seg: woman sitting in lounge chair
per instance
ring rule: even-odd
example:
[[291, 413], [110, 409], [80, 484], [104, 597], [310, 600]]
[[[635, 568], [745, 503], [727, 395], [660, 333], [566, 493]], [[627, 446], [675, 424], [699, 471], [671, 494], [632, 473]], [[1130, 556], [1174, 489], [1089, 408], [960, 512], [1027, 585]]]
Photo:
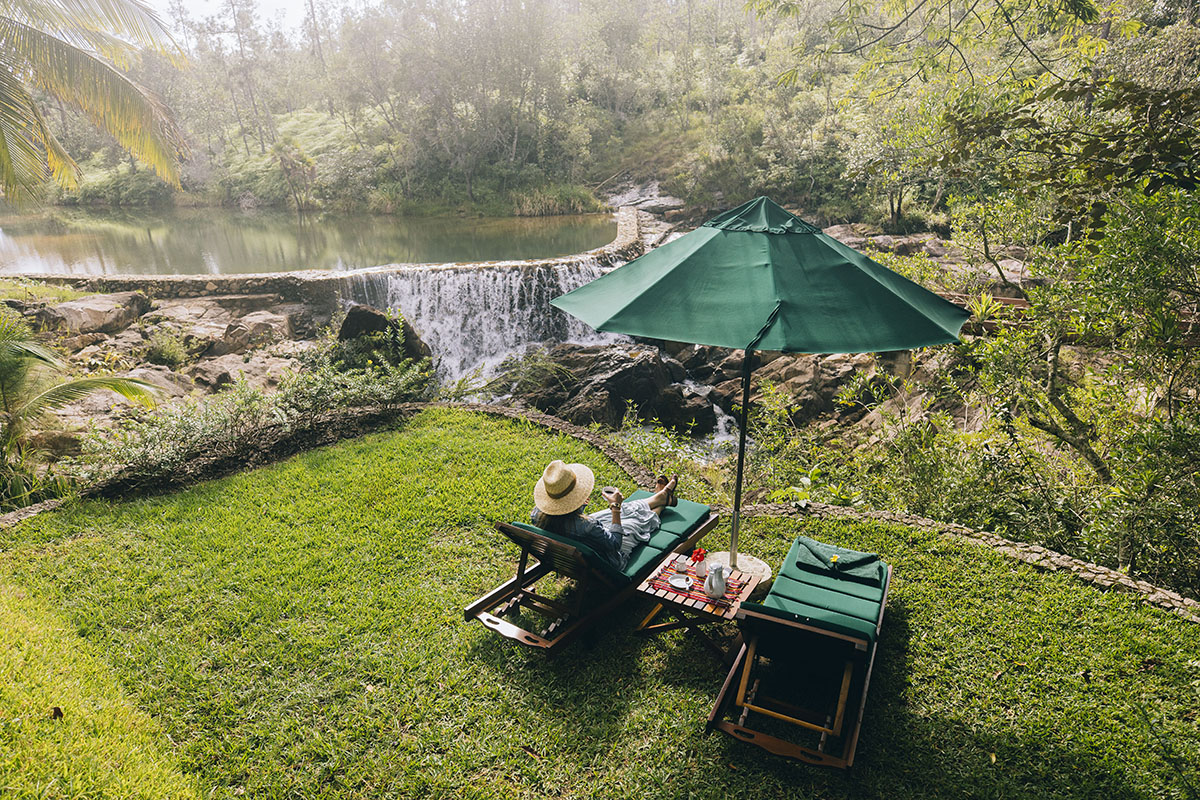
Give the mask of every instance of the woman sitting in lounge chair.
[[556, 459], [547, 466], [534, 488], [534, 509], [531, 515], [533, 524], [549, 532], [576, 539], [588, 545], [618, 569], [623, 569], [637, 544], [647, 542], [660, 525], [659, 517], [664, 506], [673, 505], [678, 476], [669, 480], [660, 475], [654, 496], [647, 499], [627, 501], [616, 487], [606, 487], [602, 493], [609, 509], [585, 515], [584, 511], [594, 487], [594, 473], [584, 464], [568, 464]]

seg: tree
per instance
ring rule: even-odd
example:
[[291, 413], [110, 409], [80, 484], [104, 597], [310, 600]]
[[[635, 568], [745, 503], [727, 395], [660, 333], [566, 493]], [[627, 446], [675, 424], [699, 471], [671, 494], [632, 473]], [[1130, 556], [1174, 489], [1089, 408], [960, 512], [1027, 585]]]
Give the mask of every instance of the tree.
[[291, 137], [286, 137], [272, 145], [271, 154], [278, 164], [296, 207], [297, 213], [302, 213], [309, 204], [312, 183], [316, 176], [314, 162]]
[[0, 0], [0, 175], [0, 188], [8, 202], [23, 203], [37, 197], [48, 176], [67, 186], [77, 184], [78, 166], [53, 135], [34, 96], [39, 90], [81, 110], [94, 123], [111, 134], [117, 142], [172, 183], [177, 183], [177, 164], [182, 145], [181, 135], [164, 104], [121, 72], [136, 60], [139, 46], [170, 55], [177, 51], [160, 19], [139, 0]]
[[1106, 193], [1135, 189], [1151, 195], [1168, 186], [1193, 192], [1200, 184], [1200, 95], [1194, 87], [1162, 88], [1092, 76], [1086, 79], [1053, 80], [1040, 91], [1015, 90], [1002, 100], [965, 96], [945, 114], [950, 143], [945, 161], [951, 168], [963, 161], [978, 162], [980, 150], [988, 151], [994, 162], [1004, 163], [1012, 188], [1051, 189], [1058, 198], [1057, 222], [1090, 229], [1099, 239], [1108, 207]]
[[[936, 73], [963, 75], [973, 84], [1034, 69], [1054, 74], [1057, 63], [1064, 55], [1055, 34], [1082, 35], [1081, 26], [1099, 21], [1101, 14], [1092, 0], [884, 0], [872, 4], [845, 0], [826, 10], [824, 20], [811, 20], [811, 3], [798, 0], [752, 0], [747, 4], [760, 14], [810, 20], [809, 25], [820, 33], [802, 37], [795, 55], [822, 63], [846, 54], [864, 59], [868, 75], [894, 71], [893, 90]], [[798, 67], [785, 72], [785, 79], [795, 79]]]

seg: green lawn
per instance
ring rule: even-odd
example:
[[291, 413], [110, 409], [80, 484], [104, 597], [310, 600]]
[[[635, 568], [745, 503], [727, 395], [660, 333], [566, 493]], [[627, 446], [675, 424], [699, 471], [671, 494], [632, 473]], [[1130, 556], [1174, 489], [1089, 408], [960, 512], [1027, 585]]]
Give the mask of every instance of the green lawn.
[[551, 457], [587, 461], [602, 483], [634, 488], [598, 451], [520, 423], [442, 409], [421, 414], [396, 432], [377, 434], [172, 495], [120, 503], [80, 502], [0, 535], [0, 797], [125, 797], [138, 785], [145, 796], [260, 797], [1195, 797], [1200, 780], [1200, 627], [1061, 575], [1040, 573], [979, 548], [896, 526], [755, 519], [744, 529], [744, 547], [777, 564], [797, 533], [883, 554], [896, 573], [855, 767], [847, 774], [786, 762], [702, 728], [724, 672], [699, 643], [676, 633], [647, 641], [630, 633], [642, 605], [630, 604], [596, 632], [549, 660], [462, 620], [461, 607], [512, 574], [513, 547], [489, 529], [490, 520], [526, 517], [533, 481]]

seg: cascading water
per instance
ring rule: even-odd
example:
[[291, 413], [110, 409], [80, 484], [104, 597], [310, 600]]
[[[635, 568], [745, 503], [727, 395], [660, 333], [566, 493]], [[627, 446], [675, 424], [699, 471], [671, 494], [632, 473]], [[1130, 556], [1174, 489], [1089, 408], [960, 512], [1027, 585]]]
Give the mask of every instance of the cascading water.
[[570, 342], [590, 344], [614, 341], [621, 337], [600, 333], [548, 304], [553, 298], [602, 276], [607, 270], [597, 258], [587, 257], [565, 262], [539, 263], [504, 263], [464, 266], [402, 267], [386, 270], [366, 270], [350, 275], [347, 299], [402, 313], [435, 354], [440, 379], [454, 381], [478, 369], [485, 373], [508, 355], [531, 344]]

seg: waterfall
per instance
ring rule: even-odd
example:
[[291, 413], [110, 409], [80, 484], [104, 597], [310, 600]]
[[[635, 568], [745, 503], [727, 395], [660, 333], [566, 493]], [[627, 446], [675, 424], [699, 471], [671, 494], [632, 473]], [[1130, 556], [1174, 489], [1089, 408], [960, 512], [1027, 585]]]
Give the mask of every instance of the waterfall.
[[454, 381], [478, 369], [485, 374], [507, 356], [532, 344], [551, 344], [560, 342], [595, 343], [614, 341], [619, 337], [599, 332], [548, 304], [551, 299], [602, 276], [607, 270], [597, 258], [586, 257], [558, 262], [526, 262], [474, 265], [418, 266], [363, 270], [349, 276], [348, 292], [350, 300], [401, 313], [433, 351], [440, 379]]

